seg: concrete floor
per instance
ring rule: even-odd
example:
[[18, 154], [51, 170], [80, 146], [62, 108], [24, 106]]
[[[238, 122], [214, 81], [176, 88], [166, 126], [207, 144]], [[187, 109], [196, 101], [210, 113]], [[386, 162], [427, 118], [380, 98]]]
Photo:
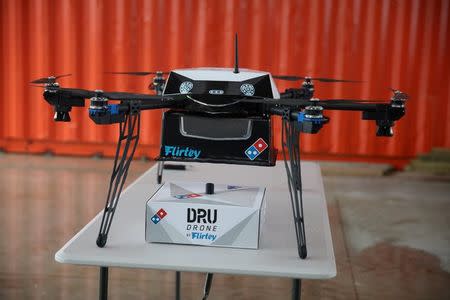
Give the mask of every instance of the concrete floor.
[[[325, 176], [324, 180], [337, 266], [337, 277], [330, 280], [303, 280], [303, 299], [450, 299], [450, 182], [394, 174], [389, 176]], [[98, 160], [85, 158], [8, 155], [2, 154], [0, 158], [0, 299], [97, 299], [98, 268], [92, 267], [64, 265], [54, 262], [54, 253], [102, 209], [111, 168], [111, 160]], [[113, 268], [110, 272], [110, 299], [172, 299], [174, 295], [174, 272]], [[290, 299], [290, 280], [277, 278], [215, 275], [210, 299]], [[194, 273], [182, 273], [182, 299], [199, 299], [203, 286], [204, 274]], [[128, 183], [148, 168], [151, 162], [134, 161], [132, 165]]]

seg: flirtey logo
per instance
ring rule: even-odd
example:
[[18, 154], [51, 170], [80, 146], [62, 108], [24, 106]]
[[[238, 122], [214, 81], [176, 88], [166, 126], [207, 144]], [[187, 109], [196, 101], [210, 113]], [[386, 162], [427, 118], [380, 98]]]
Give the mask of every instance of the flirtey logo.
[[200, 156], [201, 152], [201, 150], [188, 147], [172, 146], [164, 146], [164, 148], [165, 156], [180, 157], [192, 158], [196, 159]]

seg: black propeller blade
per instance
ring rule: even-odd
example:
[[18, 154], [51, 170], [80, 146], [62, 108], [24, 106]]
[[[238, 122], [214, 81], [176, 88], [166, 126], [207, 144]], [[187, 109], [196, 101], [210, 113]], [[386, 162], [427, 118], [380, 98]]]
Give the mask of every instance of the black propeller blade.
[[292, 81], [296, 81], [305, 79], [309, 79], [318, 81], [323, 82], [343, 82], [356, 83], [360, 83], [364, 81], [349, 80], [339, 79], [316, 77], [301, 76], [281, 75], [272, 75], [273, 78], [283, 80]]
[[133, 101], [131, 100], [152, 101], [159, 101], [167, 99], [173, 100], [186, 99], [186, 94], [173, 94], [165, 96], [155, 95], [140, 94], [125, 92], [101, 92], [82, 89], [72, 88], [51, 87], [44, 86], [32, 85], [33, 87], [37, 87], [44, 88], [48, 90], [56, 91], [59, 93], [81, 98], [88, 99], [97, 96], [102, 96], [112, 100]]
[[40, 78], [32, 81], [29, 83], [42, 84], [51, 84], [55, 83], [57, 79], [64, 77], [70, 76], [73, 74], [63, 74], [65, 75], [52, 76]]
[[129, 75], [140, 76], [153, 75], [151, 74], [155, 75], [159, 74], [164, 75], [168, 75], [170, 72], [149, 71], [148, 71], [139, 71], [135, 72], [105, 72], [108, 74], [114, 74]]
[[72, 96], [81, 98], [85, 98], [85, 99], [94, 97], [97, 93], [94, 91], [87, 90], [83, 89], [71, 88], [62, 88], [58, 86], [35, 85], [31, 85], [32, 87], [36, 87], [45, 89], [51, 91], [56, 91], [60, 92], [64, 94], [69, 94]]

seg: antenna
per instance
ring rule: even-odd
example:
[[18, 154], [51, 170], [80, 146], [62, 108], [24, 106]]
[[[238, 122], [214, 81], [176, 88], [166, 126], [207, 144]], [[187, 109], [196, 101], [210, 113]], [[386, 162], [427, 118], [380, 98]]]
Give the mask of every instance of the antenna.
[[238, 36], [236, 32], [235, 35], [235, 62], [234, 71], [232, 72], [236, 73], [239, 73], [238, 58]]

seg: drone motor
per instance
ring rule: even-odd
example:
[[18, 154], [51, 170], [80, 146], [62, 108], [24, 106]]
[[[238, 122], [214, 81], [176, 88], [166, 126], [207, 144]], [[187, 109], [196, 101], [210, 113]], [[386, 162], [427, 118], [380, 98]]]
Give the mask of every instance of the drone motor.
[[300, 88], [303, 92], [303, 96], [308, 99], [311, 99], [314, 95], [314, 91], [315, 91], [314, 87], [314, 83], [312, 81], [311, 77], [306, 77], [302, 84], [301, 88]]
[[104, 96], [104, 92], [101, 90], [95, 90], [95, 96], [91, 98], [90, 97], [89, 115], [92, 120], [97, 124], [111, 124], [123, 122], [125, 115], [119, 111], [119, 104], [108, 104], [108, 98]]
[[108, 106], [108, 100], [107, 98], [102, 96], [103, 91], [101, 90], [95, 90], [96, 95], [94, 97], [90, 98], [90, 104], [89, 109], [92, 110], [106, 110]]
[[391, 106], [393, 107], [400, 108], [404, 108], [405, 104], [408, 99], [408, 95], [398, 90], [396, 90], [391, 88], [394, 94], [393, 95], [391, 98]]
[[312, 133], [310, 134], [318, 133], [319, 131], [328, 120], [328, 119], [323, 116], [323, 106], [318, 105], [319, 99], [315, 98], [311, 98], [311, 105], [305, 107], [305, 108], [298, 116], [298, 121], [301, 125], [300, 128], [302, 132], [307, 133]]
[[155, 76], [153, 79], [153, 81], [148, 87], [149, 90], [155, 90], [158, 95], [162, 95], [162, 94], [164, 90], [166, 80], [163, 76], [164, 74], [165, 73], [161, 71], [157, 71]]

